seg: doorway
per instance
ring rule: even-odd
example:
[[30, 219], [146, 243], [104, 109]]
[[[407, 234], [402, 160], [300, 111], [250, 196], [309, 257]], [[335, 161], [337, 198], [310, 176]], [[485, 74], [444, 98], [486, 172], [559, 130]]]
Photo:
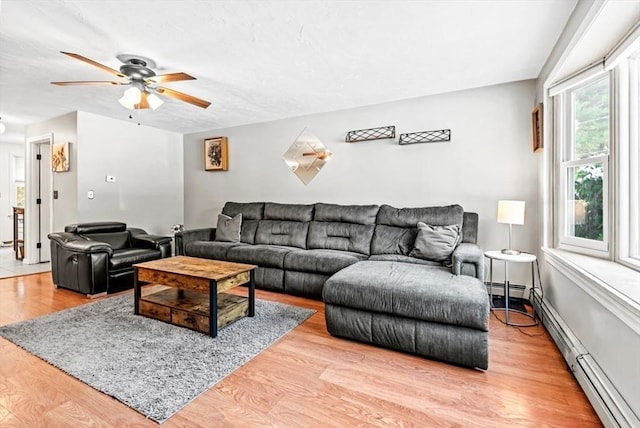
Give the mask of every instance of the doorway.
[[27, 140], [26, 155], [27, 178], [25, 212], [25, 253], [23, 263], [28, 264], [46, 263], [50, 261], [50, 247], [47, 235], [52, 231], [53, 217], [52, 207], [53, 187], [51, 159], [51, 147], [53, 140], [53, 134], [47, 134], [42, 136], [33, 138]]

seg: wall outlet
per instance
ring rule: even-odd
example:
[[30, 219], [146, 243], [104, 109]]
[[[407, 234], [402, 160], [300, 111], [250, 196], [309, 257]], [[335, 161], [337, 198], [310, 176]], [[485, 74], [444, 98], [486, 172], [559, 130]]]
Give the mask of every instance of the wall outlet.
[[87, 193], [88, 200], [89, 199], [94, 199], [94, 192], [93, 190], [89, 190]]
[[110, 182], [111, 183], [116, 182], [116, 177], [114, 176], [106, 176], [106, 182]]

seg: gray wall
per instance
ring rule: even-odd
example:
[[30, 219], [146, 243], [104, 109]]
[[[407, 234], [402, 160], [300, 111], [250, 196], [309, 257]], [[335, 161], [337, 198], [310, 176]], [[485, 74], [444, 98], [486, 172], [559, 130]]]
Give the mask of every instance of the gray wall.
[[[508, 226], [496, 223], [497, 200], [502, 199], [521, 199], [527, 202], [526, 225], [514, 227], [514, 242], [518, 249], [536, 251], [536, 156], [532, 153], [530, 113], [535, 99], [535, 81], [524, 81], [464, 91], [252, 125], [187, 134], [184, 138], [184, 183], [185, 223], [188, 228], [215, 226], [217, 216], [226, 201], [273, 201], [289, 203], [326, 202], [348, 204], [385, 203], [399, 207], [441, 205], [459, 203], [468, 211], [478, 212], [480, 216], [479, 243], [486, 249], [499, 249], [507, 246]], [[304, 186], [282, 161], [281, 156], [305, 127], [320, 138], [335, 155], [309, 186]], [[400, 146], [393, 140], [345, 143], [345, 134], [350, 130], [396, 124], [396, 133], [451, 128], [452, 140], [446, 143]], [[229, 172], [206, 172], [203, 167], [203, 139], [226, 135], [229, 139]], [[512, 282], [531, 283], [528, 265], [513, 273]]]
[[[133, 227], [142, 227], [151, 233], [169, 235], [171, 225], [183, 222], [183, 154], [181, 134], [170, 132], [125, 121], [116, 120], [85, 112], [78, 112], [78, 222], [111, 220], [122, 221]], [[95, 195], [94, 199], [89, 200], [86, 193], [92, 189]], [[115, 182], [106, 182], [106, 175], [117, 177]]]

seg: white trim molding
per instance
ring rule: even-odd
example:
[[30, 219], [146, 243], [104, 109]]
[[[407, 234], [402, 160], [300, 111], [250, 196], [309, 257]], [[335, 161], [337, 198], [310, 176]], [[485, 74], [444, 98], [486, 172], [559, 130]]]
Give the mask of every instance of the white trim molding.
[[[532, 302], [544, 325], [556, 344], [576, 379], [598, 415], [605, 427], [618, 428], [632, 428], [640, 426], [640, 420], [607, 377], [602, 369], [584, 347], [573, 332], [557, 312], [541, 295], [539, 290], [536, 290], [536, 295]], [[547, 253], [547, 262], [554, 256]]]
[[[610, 312], [628, 326], [636, 333], [640, 335], [640, 286], [640, 272], [631, 269], [614, 262], [555, 249], [543, 248], [546, 262], [571, 279], [576, 285], [601, 304]], [[607, 278], [615, 278], [615, 281], [607, 281]]]

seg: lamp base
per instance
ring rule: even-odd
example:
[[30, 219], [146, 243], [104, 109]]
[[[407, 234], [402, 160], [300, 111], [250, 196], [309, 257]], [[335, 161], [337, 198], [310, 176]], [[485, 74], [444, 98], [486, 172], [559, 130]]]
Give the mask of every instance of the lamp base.
[[502, 254], [511, 255], [520, 255], [521, 253], [521, 251], [513, 249], [502, 249], [501, 252]]

